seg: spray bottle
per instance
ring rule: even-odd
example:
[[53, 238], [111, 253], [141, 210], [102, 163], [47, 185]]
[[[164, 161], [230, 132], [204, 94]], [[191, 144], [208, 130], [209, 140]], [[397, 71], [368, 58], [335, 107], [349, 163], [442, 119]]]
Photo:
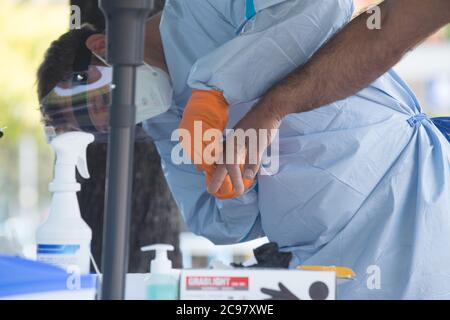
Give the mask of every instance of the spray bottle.
[[94, 141], [94, 135], [82, 132], [70, 132], [55, 137], [50, 143], [56, 155], [54, 179], [49, 186], [49, 191], [53, 193], [48, 219], [37, 229], [37, 260], [53, 264], [61, 267], [72, 273], [77, 272], [84, 274], [89, 273], [90, 261], [90, 244], [93, 232], [81, 217], [80, 210], [76, 194], [80, 189], [80, 185], [76, 180], [76, 168], [83, 178], [89, 178], [86, 156], [87, 146]]
[[150, 268], [150, 274], [146, 280], [146, 298], [149, 300], [178, 300], [179, 282], [179, 274], [176, 270], [172, 269], [172, 263], [168, 258], [167, 251], [173, 251], [174, 247], [172, 245], [158, 244], [144, 247], [142, 247], [140, 251], [155, 251], [155, 259], [151, 261]]

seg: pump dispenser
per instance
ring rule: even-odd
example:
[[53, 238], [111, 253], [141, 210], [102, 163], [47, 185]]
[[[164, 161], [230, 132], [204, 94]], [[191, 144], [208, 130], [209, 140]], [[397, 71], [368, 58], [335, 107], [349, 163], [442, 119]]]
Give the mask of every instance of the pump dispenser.
[[168, 258], [167, 251], [173, 251], [174, 247], [172, 245], [156, 244], [155, 245], [147, 246], [141, 248], [142, 252], [151, 251], [155, 251], [155, 259], [150, 262], [150, 274], [146, 281], [146, 298], [149, 300], [174, 300], [178, 299], [179, 277], [177, 273], [172, 267], [172, 263]]
[[80, 185], [76, 180], [76, 169], [83, 178], [90, 178], [87, 166], [86, 153], [87, 146], [94, 141], [94, 135], [82, 132], [70, 132], [55, 137], [50, 143], [56, 155], [54, 179], [49, 185], [49, 191], [53, 193], [48, 219], [37, 229], [37, 260], [57, 265], [72, 272], [89, 273], [90, 259], [90, 244], [93, 232], [81, 217], [80, 210], [76, 194], [80, 189]]

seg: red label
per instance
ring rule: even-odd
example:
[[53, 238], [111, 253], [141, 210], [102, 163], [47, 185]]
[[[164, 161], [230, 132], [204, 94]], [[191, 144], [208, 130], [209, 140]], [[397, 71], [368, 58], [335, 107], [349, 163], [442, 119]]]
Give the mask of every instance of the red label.
[[202, 276], [187, 276], [186, 279], [186, 289], [189, 290], [249, 290], [249, 277], [236, 277]]

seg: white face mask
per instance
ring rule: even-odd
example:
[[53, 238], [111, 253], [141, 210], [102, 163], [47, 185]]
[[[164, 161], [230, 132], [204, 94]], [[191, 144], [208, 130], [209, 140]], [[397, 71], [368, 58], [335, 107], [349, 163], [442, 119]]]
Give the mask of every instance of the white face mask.
[[[135, 97], [136, 113], [136, 124], [137, 124], [150, 119], [165, 112], [170, 108], [173, 96], [173, 89], [171, 84], [170, 77], [165, 71], [159, 68], [144, 63], [137, 68], [137, 76]], [[104, 58], [94, 53], [96, 57], [106, 65], [108, 65]], [[106, 67], [109, 70], [111, 81], [112, 82], [112, 67]], [[101, 71], [105, 67], [100, 67]]]
[[136, 91], [135, 95], [136, 99], [135, 103], [136, 105], [136, 124], [148, 120], [167, 111], [171, 106], [173, 94], [173, 89], [171, 84], [169, 75], [161, 69], [145, 64], [143, 64], [137, 68], [137, 72]]
[[[173, 91], [169, 75], [163, 70], [144, 63], [136, 69], [136, 90], [135, 94], [136, 116], [136, 124], [140, 123], [166, 112], [170, 108], [172, 101]], [[111, 67], [98, 67], [98, 68], [102, 75], [98, 86], [103, 86], [105, 79], [111, 83], [112, 83], [112, 79], [113, 71]]]

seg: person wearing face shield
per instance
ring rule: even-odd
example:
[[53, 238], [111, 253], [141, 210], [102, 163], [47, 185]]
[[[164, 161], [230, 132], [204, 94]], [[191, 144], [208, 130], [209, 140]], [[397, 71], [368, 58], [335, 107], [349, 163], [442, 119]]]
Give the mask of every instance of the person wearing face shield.
[[[95, 143], [88, 148], [88, 160], [91, 176], [89, 180], [77, 179], [82, 185], [82, 190], [77, 194], [83, 218], [93, 230], [93, 237], [91, 247], [93, 256], [100, 268], [102, 247], [103, 205], [105, 180], [108, 133], [107, 123], [108, 113], [105, 107], [110, 95], [110, 72], [103, 60], [104, 52], [97, 53], [95, 46], [104, 42], [104, 36], [102, 32], [89, 25], [83, 25], [81, 29], [70, 30], [51, 43], [37, 74], [37, 89], [41, 104], [42, 118], [49, 139], [58, 134], [69, 131], [80, 130], [92, 133], [95, 137]], [[148, 258], [140, 252], [140, 246], [156, 242], [171, 243], [178, 247], [178, 233], [182, 226], [178, 210], [166, 185], [165, 178], [159, 165], [160, 159], [157, 151], [149, 136], [143, 130], [142, 123], [137, 123], [136, 128], [132, 202], [133, 206], [133, 214], [131, 218], [129, 272], [145, 272], [148, 268]], [[145, 53], [146, 69], [138, 68], [138, 84], [136, 96], [140, 97], [139, 109], [136, 115], [144, 120], [165, 106], [148, 108], [151, 101], [147, 87], [153, 83], [155, 75], [163, 75], [162, 70], [166, 69], [163, 59], [156, 55], [157, 50], [147, 47]], [[73, 70], [74, 65], [80, 65], [80, 52], [84, 49], [89, 59], [88, 68], [79, 68], [78, 75], [85, 74], [87, 79], [79, 77]], [[155, 19], [149, 19], [147, 23], [147, 39], [155, 44], [154, 38], [160, 34], [151, 32]], [[181, 266], [181, 255], [178, 248], [171, 256], [174, 266]], [[71, 99], [72, 94], [83, 92], [82, 86], [93, 88], [94, 92], [86, 91], [85, 94]], [[103, 40], [87, 44], [87, 38], [94, 41], [97, 37]], [[67, 106], [81, 105], [87, 107], [75, 109]], [[159, 69], [157, 73], [148, 72], [149, 69]], [[56, 94], [50, 98], [52, 90]], [[94, 94], [95, 90], [103, 94]], [[43, 104], [45, 98], [48, 103]], [[78, 82], [77, 86], [72, 84]]]
[[[105, 38], [103, 34], [85, 27], [81, 32], [80, 45], [76, 48], [73, 66], [69, 68], [61, 75], [60, 79], [50, 91], [43, 96], [43, 89], [39, 91], [41, 109], [46, 121], [46, 131], [50, 136], [69, 131], [79, 130], [95, 134], [97, 142], [105, 142], [108, 132], [109, 107], [111, 100], [113, 87], [112, 80], [112, 67], [105, 62]], [[161, 68], [145, 63], [137, 68], [136, 101], [136, 124], [140, 124], [144, 121], [168, 110], [172, 99], [172, 88], [167, 72]], [[39, 78], [41, 83], [46, 83], [44, 79], [48, 70], [41, 68]], [[138, 139], [146, 137], [142, 130], [138, 130]], [[165, 66], [156, 61], [155, 64]]]
[[301, 265], [343, 265], [355, 270], [358, 279], [339, 286], [339, 297], [343, 299], [400, 299], [447, 297], [450, 293], [450, 286], [445, 275], [450, 256], [446, 247], [450, 224], [448, 217], [450, 183], [448, 142], [428, 118], [422, 115], [420, 105], [407, 85], [391, 70], [355, 95], [308, 112], [290, 114], [280, 121], [279, 132], [278, 167], [264, 166], [240, 186], [233, 185], [228, 175], [219, 189], [207, 191], [207, 185], [214, 177], [214, 164], [187, 164], [174, 161], [174, 152], [181, 145], [189, 158], [195, 158], [196, 150], [189, 147], [194, 141], [178, 141], [177, 128], [192, 133], [195, 121], [201, 121], [206, 128], [221, 131], [235, 126], [267, 90], [304, 63], [337, 32], [350, 21], [354, 9], [352, 0], [317, 1], [313, 0], [168, 0], [164, 9], [159, 28], [164, 55], [174, 91], [173, 102], [168, 111], [144, 122], [143, 126], [158, 148], [167, 182], [190, 230], [218, 244], [231, 244], [266, 236], [283, 250], [294, 254], [289, 267]]

